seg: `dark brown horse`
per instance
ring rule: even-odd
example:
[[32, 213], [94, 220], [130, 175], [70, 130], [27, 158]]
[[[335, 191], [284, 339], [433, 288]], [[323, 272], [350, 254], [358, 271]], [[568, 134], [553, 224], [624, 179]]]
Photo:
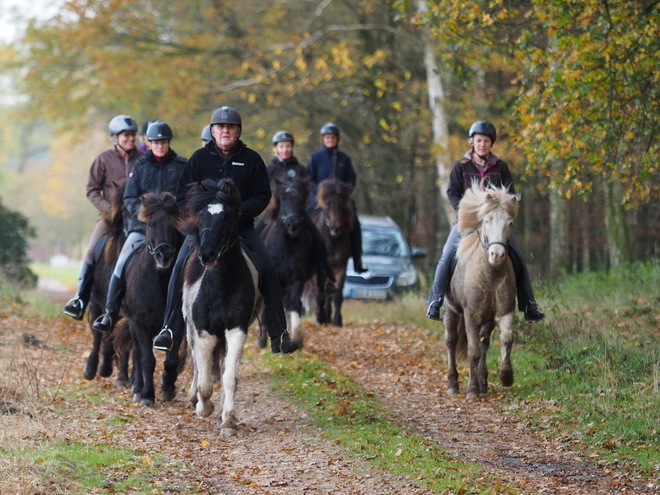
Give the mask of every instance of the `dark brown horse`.
[[[88, 319], [93, 338], [93, 347], [87, 360], [83, 375], [86, 380], [93, 380], [97, 374], [102, 377], [108, 377], [112, 375], [114, 358], [115, 360], [114, 338], [112, 334], [107, 336], [93, 329], [92, 324], [105, 310], [105, 306], [109, 280], [125, 239], [123, 220], [123, 197], [125, 182], [114, 183], [114, 193], [110, 201], [112, 207], [111, 211], [104, 213], [102, 217], [108, 228], [107, 234], [100, 239], [94, 254], [94, 283], [88, 308]], [[119, 355], [119, 369], [117, 383], [118, 387], [126, 386], [129, 381], [128, 370], [129, 354]], [[103, 358], [99, 364], [100, 354]]]
[[[153, 406], [155, 398], [153, 376], [156, 362], [153, 351], [153, 339], [160, 329], [163, 320], [168, 283], [178, 251], [183, 241], [183, 237], [178, 228], [180, 213], [173, 194], [165, 192], [152, 192], [142, 195], [138, 219], [146, 224], [144, 244], [127, 262], [125, 268], [125, 278], [126, 290], [122, 308], [122, 312], [128, 324], [115, 329], [115, 333], [128, 330], [132, 340], [133, 362], [132, 384], [133, 402], [145, 406]], [[179, 363], [178, 346], [168, 351], [162, 377], [161, 396], [164, 401], [173, 400], [176, 393], [175, 384], [178, 375]], [[117, 340], [125, 343], [126, 339], [118, 336]]]
[[[303, 226], [310, 193], [309, 180], [298, 177], [287, 177], [283, 180], [278, 180], [271, 203], [265, 213], [264, 218], [265, 226], [259, 233], [273, 260], [283, 292], [283, 303], [287, 319], [287, 326], [291, 339], [301, 344], [304, 339], [301, 317], [303, 312], [302, 295], [306, 282], [311, 279], [315, 271], [312, 233]], [[266, 336], [263, 329], [265, 325], [261, 325], [260, 338], [260, 346], [265, 346]]]
[[510, 356], [513, 340], [513, 326], [516, 292], [516, 282], [511, 260], [508, 256], [508, 244], [517, 210], [518, 199], [505, 188], [481, 190], [478, 185], [473, 185], [466, 193], [460, 203], [458, 213], [458, 228], [462, 235], [457, 252], [457, 263], [445, 301], [446, 309], [444, 317], [445, 341], [448, 352], [448, 394], [457, 394], [459, 390], [456, 360], [467, 356], [469, 364], [468, 400], [488, 391], [486, 356], [492, 332], [496, 325], [500, 330], [501, 354], [499, 378], [502, 384], [507, 387], [513, 384], [513, 372]]
[[312, 213], [311, 217], [325, 242], [330, 266], [332, 270], [339, 290], [336, 295], [326, 298], [323, 293], [319, 291], [315, 280], [306, 284], [309, 292], [316, 295], [316, 306], [317, 324], [327, 324], [331, 322], [334, 326], [341, 327], [343, 323], [341, 312], [343, 301], [342, 289], [346, 279], [346, 266], [348, 258], [351, 257], [351, 238], [350, 233], [354, 227], [355, 214], [351, 196], [352, 188], [349, 184], [333, 179], [328, 179], [319, 184], [317, 194], [318, 208]]

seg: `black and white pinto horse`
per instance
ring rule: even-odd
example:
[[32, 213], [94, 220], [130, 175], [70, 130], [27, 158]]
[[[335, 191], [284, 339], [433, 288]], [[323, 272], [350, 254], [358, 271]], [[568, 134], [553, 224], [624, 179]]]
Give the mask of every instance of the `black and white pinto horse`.
[[195, 247], [185, 266], [183, 290], [183, 312], [187, 329], [187, 340], [191, 350], [194, 368], [193, 380], [190, 388], [189, 399], [196, 407], [197, 414], [205, 418], [215, 410], [211, 398], [213, 391], [213, 370], [219, 368], [222, 361], [222, 389], [223, 393], [222, 412], [218, 419], [222, 436], [236, 435], [235, 398], [239, 365], [246, 339], [249, 326], [263, 306], [258, 286], [258, 271], [241, 246], [239, 237], [241, 208], [241, 195], [231, 179], [223, 179], [217, 183], [209, 179], [192, 185], [189, 190], [186, 211], [188, 215], [182, 231], [196, 239]]
[[[283, 292], [283, 303], [287, 320], [287, 326], [291, 339], [301, 344], [304, 339], [301, 317], [303, 310], [302, 297], [305, 284], [314, 275], [315, 267], [312, 233], [304, 227], [304, 222], [310, 191], [309, 178], [287, 177], [283, 180], [277, 181], [277, 186], [274, 192], [273, 200], [264, 214], [265, 227], [259, 233], [273, 260]], [[265, 347], [265, 334], [262, 326], [260, 340]]]
[[[132, 389], [134, 402], [146, 407], [154, 404], [155, 397], [153, 376], [156, 363], [153, 351], [153, 338], [158, 332], [162, 324], [169, 280], [183, 237], [178, 228], [180, 212], [173, 194], [166, 192], [153, 192], [142, 195], [138, 218], [145, 223], [146, 229], [144, 246], [127, 261], [125, 268], [126, 291], [122, 311], [127, 324], [119, 326], [115, 331], [117, 343], [126, 342], [126, 337], [121, 335], [122, 330], [129, 332], [133, 353]], [[167, 353], [162, 379], [161, 392], [163, 401], [173, 400], [176, 393], [175, 383], [177, 378], [179, 365], [178, 345]]]

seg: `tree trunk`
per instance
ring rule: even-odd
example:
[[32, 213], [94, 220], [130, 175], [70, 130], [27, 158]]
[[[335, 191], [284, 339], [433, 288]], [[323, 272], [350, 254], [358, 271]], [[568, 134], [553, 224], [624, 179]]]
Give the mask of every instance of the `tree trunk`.
[[608, 251], [608, 260], [611, 268], [615, 268], [630, 261], [630, 245], [626, 226], [624, 209], [622, 199], [622, 192], [620, 183], [612, 181], [604, 181], [603, 186], [605, 205], [605, 224], [607, 232], [609, 250]]
[[[433, 141], [434, 145], [435, 163], [437, 171], [439, 199], [440, 204], [449, 225], [453, 224], [456, 214], [448, 199], [447, 190], [451, 168], [451, 163], [447, 154], [449, 133], [444, 103], [444, 91], [437, 64], [435, 44], [431, 36], [423, 32], [424, 48], [424, 61], [426, 72], [429, 101], [429, 106], [432, 116]], [[418, 8], [419, 12], [425, 12], [427, 8], [425, 0], [418, 0]]]
[[550, 233], [549, 252], [550, 250], [549, 268], [550, 276], [555, 277], [560, 271], [568, 268], [569, 264], [568, 221], [568, 204], [566, 199], [561, 195], [561, 191], [550, 189], [549, 195], [550, 205]]

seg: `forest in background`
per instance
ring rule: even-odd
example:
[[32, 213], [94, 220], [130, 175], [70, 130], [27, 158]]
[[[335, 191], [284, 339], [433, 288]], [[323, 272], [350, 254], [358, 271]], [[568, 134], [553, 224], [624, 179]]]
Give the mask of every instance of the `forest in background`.
[[535, 277], [602, 269], [655, 256], [658, 236], [658, 93], [660, 89], [660, 31], [657, 1], [537, 1], [387, 0], [189, 1], [70, 0], [51, 19], [32, 19], [18, 40], [0, 47], [0, 64], [18, 96], [2, 103], [0, 129], [0, 194], [4, 204], [25, 213], [37, 230], [36, 253], [79, 255], [94, 222], [95, 211], [84, 195], [87, 172], [95, 154], [110, 146], [106, 124], [115, 114], [128, 113], [140, 123], [153, 118], [167, 121], [175, 131], [174, 150], [186, 157], [197, 147], [201, 130], [217, 106], [232, 105], [243, 114], [243, 140], [269, 160], [271, 135], [282, 128], [296, 135], [296, 154], [302, 162], [320, 145], [318, 131], [323, 122], [334, 121], [343, 129], [340, 147], [351, 155], [359, 177], [355, 196], [360, 212], [391, 215], [402, 227], [411, 243], [428, 249], [425, 271], [432, 270], [452, 219], [444, 193], [450, 166], [468, 150], [467, 130], [474, 120], [491, 120], [499, 130], [494, 151], [510, 164], [523, 198], [516, 230]]

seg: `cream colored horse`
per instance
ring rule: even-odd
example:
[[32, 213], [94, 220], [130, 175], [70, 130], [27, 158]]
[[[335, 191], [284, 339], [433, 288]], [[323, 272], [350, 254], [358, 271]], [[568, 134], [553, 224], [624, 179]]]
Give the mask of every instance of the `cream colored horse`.
[[446, 310], [444, 315], [445, 341], [448, 352], [448, 394], [457, 394], [459, 390], [456, 359], [463, 359], [467, 356], [469, 363], [469, 376], [467, 399], [470, 400], [488, 391], [486, 356], [492, 332], [496, 325], [500, 330], [501, 356], [499, 377], [502, 384], [507, 387], [513, 384], [513, 372], [510, 357], [513, 340], [512, 328], [515, 309], [516, 287], [515, 276], [512, 263], [508, 255], [508, 244], [517, 210], [518, 197], [508, 192], [506, 188], [480, 189], [478, 185], [473, 185], [466, 193], [460, 203], [458, 213], [458, 228], [462, 235], [457, 252], [457, 262], [445, 301]]

